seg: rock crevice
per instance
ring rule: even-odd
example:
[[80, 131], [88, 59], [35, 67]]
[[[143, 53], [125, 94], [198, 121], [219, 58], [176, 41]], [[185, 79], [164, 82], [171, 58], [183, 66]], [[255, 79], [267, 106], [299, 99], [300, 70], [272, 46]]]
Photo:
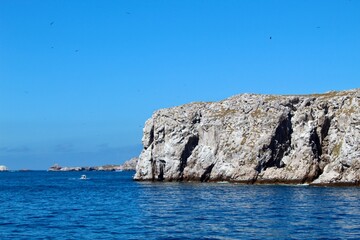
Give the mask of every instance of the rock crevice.
[[199, 139], [197, 136], [193, 136], [189, 137], [187, 142], [185, 145], [180, 157], [179, 171], [180, 173], [180, 180], [184, 179], [183, 178], [183, 173], [185, 168], [187, 164], [188, 159], [191, 155], [193, 151], [196, 147], [198, 145]]
[[282, 160], [284, 156], [289, 152], [291, 145], [291, 135], [293, 131], [292, 126], [291, 119], [292, 115], [289, 113], [279, 121], [279, 125], [277, 127], [269, 145], [263, 147], [262, 152], [266, 152], [266, 150], [270, 150], [271, 154], [270, 154], [268, 159], [262, 159], [260, 160], [256, 169], [259, 172], [265, 170], [270, 167], [274, 167], [281, 168], [285, 166], [284, 162]]

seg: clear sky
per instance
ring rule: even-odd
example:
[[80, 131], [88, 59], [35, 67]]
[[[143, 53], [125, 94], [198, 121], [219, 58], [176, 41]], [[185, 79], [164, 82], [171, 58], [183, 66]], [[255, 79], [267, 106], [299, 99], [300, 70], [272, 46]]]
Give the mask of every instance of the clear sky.
[[194, 101], [217, 101], [239, 93], [294, 94], [322, 92], [358, 88], [360, 81], [360, 1], [352, 0], [282, 0], [216, 0], [111, 1], [107, 0], [89, 1], [0, 0], [0, 165], [4, 164], [11, 169], [46, 169], [55, 163], [65, 166], [81, 166], [110, 164], [118, 164], [141, 152], [142, 129], [145, 121], [157, 109], [170, 107]]

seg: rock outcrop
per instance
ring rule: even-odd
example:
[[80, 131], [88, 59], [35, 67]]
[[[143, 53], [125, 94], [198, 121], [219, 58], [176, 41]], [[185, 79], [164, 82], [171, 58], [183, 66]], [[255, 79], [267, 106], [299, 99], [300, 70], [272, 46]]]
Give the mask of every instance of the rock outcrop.
[[125, 162], [121, 165], [121, 170], [124, 171], [132, 171], [136, 170], [136, 167], [138, 159], [139, 158], [135, 157]]
[[358, 185], [360, 181], [360, 113], [359, 107], [360, 95], [360, 89], [309, 95], [287, 96], [244, 94], [232, 97], [220, 102], [204, 103], [193, 103], [168, 109], [157, 110], [145, 123], [143, 139], [143, 149], [136, 168], [135, 180], [198, 181], [230, 181], [246, 183], [299, 183], [322, 184], [347, 184]]
[[6, 166], [2, 165], [0, 165], [0, 172], [4, 171], [8, 171], [8, 168]]
[[55, 164], [49, 168], [48, 171], [120, 171], [122, 170], [120, 165], [107, 165], [101, 166], [83, 167], [62, 167], [57, 164]]
[[102, 166], [78, 167], [80, 166], [74, 167], [63, 167], [57, 164], [55, 164], [48, 169], [48, 171], [133, 171], [136, 169], [136, 165], [138, 160], [138, 158], [136, 157], [126, 161], [121, 165], [110, 165], [112, 164]]

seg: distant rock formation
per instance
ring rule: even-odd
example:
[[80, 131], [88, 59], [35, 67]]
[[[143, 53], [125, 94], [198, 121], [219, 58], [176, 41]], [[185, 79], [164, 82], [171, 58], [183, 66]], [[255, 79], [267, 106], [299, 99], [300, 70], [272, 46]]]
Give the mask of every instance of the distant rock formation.
[[128, 171], [135, 170], [138, 159], [139, 158], [133, 158], [120, 165], [106, 165], [102, 166], [82, 167], [62, 167], [57, 164], [55, 164], [48, 169], [48, 171]]
[[121, 165], [121, 170], [126, 171], [135, 171], [136, 169], [136, 167], [138, 159], [139, 158], [135, 157], [125, 162]]
[[2, 165], [0, 165], [0, 172], [4, 171], [8, 171], [8, 168], [6, 166]]
[[102, 166], [86, 167], [62, 167], [57, 164], [55, 164], [49, 168], [48, 171], [117, 171], [122, 170], [120, 165], [106, 165]]
[[244, 94], [235, 96], [219, 102], [205, 103], [193, 103], [168, 109], [157, 110], [151, 118], [146, 121], [142, 140], [144, 148], [140, 156], [136, 169], [135, 180], [195, 181], [230, 181], [246, 183], [295, 183], [328, 184], [340, 185], [344, 184], [359, 185], [360, 181], [360, 89], [309, 95], [287, 96]]
[[61, 171], [62, 167], [57, 164], [55, 164], [49, 168], [48, 171]]

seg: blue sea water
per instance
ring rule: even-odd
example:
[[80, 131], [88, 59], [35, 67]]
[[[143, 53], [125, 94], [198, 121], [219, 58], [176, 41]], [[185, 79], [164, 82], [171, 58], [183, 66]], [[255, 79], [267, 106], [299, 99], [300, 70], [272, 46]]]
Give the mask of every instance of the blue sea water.
[[360, 187], [321, 187], [299, 186], [250, 185], [216, 183], [160, 183], [136, 182], [132, 180], [133, 172], [86, 172], [88, 180], [80, 180], [81, 172], [51, 172], [40, 171], [36, 172], [0, 172], [0, 239], [360, 239]]

